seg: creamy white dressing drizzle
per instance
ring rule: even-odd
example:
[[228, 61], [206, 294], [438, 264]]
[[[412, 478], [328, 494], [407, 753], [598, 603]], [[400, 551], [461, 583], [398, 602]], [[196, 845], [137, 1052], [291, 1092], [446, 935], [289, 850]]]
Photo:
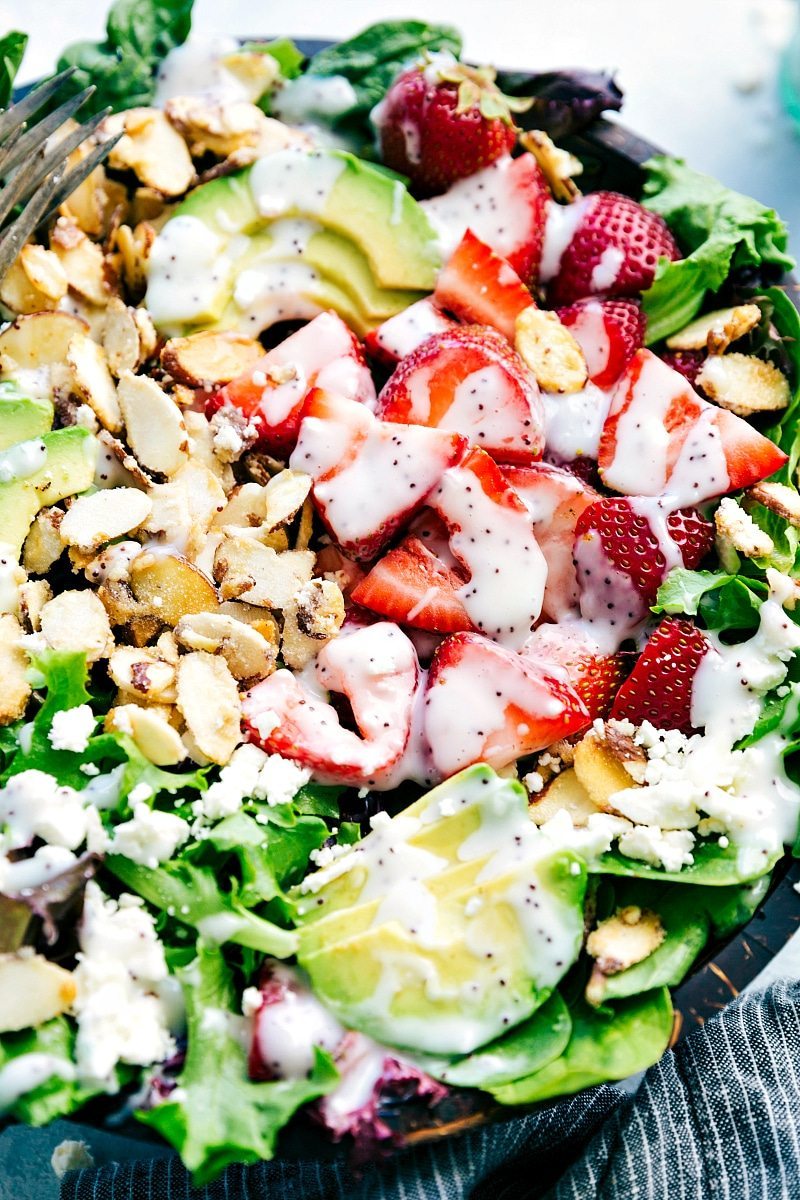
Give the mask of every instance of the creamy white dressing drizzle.
[[29, 477], [43, 468], [48, 460], [47, 445], [39, 438], [17, 443], [4, 451], [0, 452], [0, 484], [4, 484]]
[[294, 213], [323, 212], [335, 185], [345, 168], [345, 160], [334, 154], [291, 148], [262, 157], [254, 163], [249, 173], [249, 185], [259, 213], [266, 218], [288, 216]]
[[551, 200], [548, 205], [545, 232], [539, 274], [541, 282], [548, 282], [558, 274], [563, 256], [582, 220], [587, 204], [587, 199], [581, 199], [569, 205], [560, 205]]
[[308, 123], [314, 124], [320, 120], [328, 121], [348, 111], [357, 104], [357, 96], [351, 83], [346, 77], [338, 75], [324, 76], [305, 74], [294, 79], [286, 81], [276, 93], [272, 101], [271, 108], [275, 117], [290, 124], [302, 126]]
[[569, 463], [581, 457], [598, 458], [601, 434], [611, 401], [611, 395], [588, 382], [582, 391], [565, 395], [543, 394], [545, 418], [545, 436], [548, 458], [558, 463]]
[[246, 87], [224, 64], [224, 57], [239, 51], [241, 47], [233, 37], [203, 37], [194, 35], [182, 45], [172, 49], [162, 61], [157, 74], [154, 104], [162, 108], [168, 100], [178, 96], [197, 96], [218, 103], [228, 103], [253, 99]]
[[68, 1082], [74, 1080], [76, 1074], [74, 1065], [63, 1058], [44, 1053], [33, 1052], [10, 1059], [0, 1070], [0, 1113], [7, 1112], [21, 1098], [50, 1079], [57, 1078]]

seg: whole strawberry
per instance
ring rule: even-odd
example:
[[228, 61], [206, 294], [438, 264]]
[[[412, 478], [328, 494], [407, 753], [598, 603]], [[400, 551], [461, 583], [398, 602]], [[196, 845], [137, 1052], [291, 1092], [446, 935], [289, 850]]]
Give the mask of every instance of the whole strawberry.
[[515, 144], [517, 131], [511, 114], [529, 108], [531, 101], [504, 96], [494, 83], [495, 73], [491, 68], [472, 68], [460, 63], [434, 61], [404, 71], [393, 83], [374, 114], [383, 161], [389, 167], [409, 177], [414, 190], [421, 196], [436, 195], [446, 190], [452, 183], [475, 173], [511, 151]]

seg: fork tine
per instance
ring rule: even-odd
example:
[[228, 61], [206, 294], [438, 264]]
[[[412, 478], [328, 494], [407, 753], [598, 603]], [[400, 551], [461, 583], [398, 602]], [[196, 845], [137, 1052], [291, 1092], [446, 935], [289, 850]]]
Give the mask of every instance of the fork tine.
[[[123, 135], [122, 131], [115, 136], [97, 144], [88, 155], [71, 169], [63, 178], [41, 220], [50, 215], [84, 180], [107, 156]], [[0, 278], [2, 278], [2, 271], [0, 271]]]
[[0, 240], [0, 279], [5, 277], [27, 239], [33, 232], [51, 206], [53, 199], [63, 181], [63, 176], [58, 171], [48, 179], [19, 216], [7, 229]]
[[92, 85], [63, 103], [40, 122], [36, 123], [21, 136], [10, 153], [4, 154], [0, 153], [0, 174], [5, 176], [28, 157], [34, 154], [59, 127], [75, 113], [96, 89]]
[[28, 92], [26, 96], [0, 114], [0, 143], [4, 141], [48, 101], [75, 72], [76, 68], [73, 66], [61, 72]]

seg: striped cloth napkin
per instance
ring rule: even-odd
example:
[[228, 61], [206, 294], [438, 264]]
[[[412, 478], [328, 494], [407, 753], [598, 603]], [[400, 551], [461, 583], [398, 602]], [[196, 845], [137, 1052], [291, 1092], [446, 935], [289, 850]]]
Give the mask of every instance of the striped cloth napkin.
[[545, 1107], [532, 1115], [411, 1150], [354, 1174], [343, 1160], [275, 1162], [230, 1169], [215, 1183], [196, 1191], [176, 1157], [130, 1162], [69, 1173], [62, 1183], [61, 1200], [345, 1200], [632, 1200], [636, 1197], [669, 1200], [772, 1200], [800, 1198], [800, 983], [786, 981], [740, 998], [702, 1029], [695, 1032], [646, 1073], [634, 1097], [609, 1086], [596, 1087], [575, 1098]]

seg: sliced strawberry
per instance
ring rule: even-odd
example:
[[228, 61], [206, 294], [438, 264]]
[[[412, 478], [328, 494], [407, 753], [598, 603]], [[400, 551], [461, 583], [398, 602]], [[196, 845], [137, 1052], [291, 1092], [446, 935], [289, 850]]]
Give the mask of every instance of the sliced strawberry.
[[537, 662], [526, 659], [474, 633], [457, 633], [446, 639], [435, 654], [425, 695], [424, 728], [435, 768], [444, 778], [475, 762], [484, 761], [498, 769], [586, 726], [588, 719], [587, 709], [558, 667], [550, 671]]
[[519, 313], [534, 303], [531, 293], [508, 262], [496, 253], [468, 229], [438, 277], [434, 298], [439, 307], [453, 313], [463, 322], [488, 325], [496, 329], [513, 344], [515, 339], [515, 322]]
[[464, 575], [444, 565], [418, 537], [406, 537], [398, 546], [388, 552], [372, 569], [352, 593], [353, 602], [372, 610], [393, 621], [418, 628], [443, 633], [449, 633], [474, 628], [456, 592], [464, 585]]
[[542, 617], [555, 622], [578, 610], [579, 592], [573, 556], [576, 523], [582, 512], [598, 498], [597, 491], [583, 483], [575, 473], [549, 464], [537, 463], [529, 467], [504, 467], [505, 478], [527, 507], [533, 523], [533, 531], [547, 564], [547, 579], [542, 607]]
[[501, 334], [486, 326], [461, 326], [432, 336], [400, 363], [379, 395], [377, 412], [381, 419], [453, 430], [462, 434], [500, 461], [527, 463], [540, 456], [544, 443], [544, 409], [535, 378]]
[[652, 284], [659, 257], [677, 260], [682, 253], [663, 219], [627, 196], [614, 192], [598, 191], [565, 208], [550, 203], [542, 262], [542, 280], [549, 283], [548, 294], [553, 306], [562, 306], [589, 295], [637, 296]]
[[666, 496], [675, 507], [698, 503], [752, 485], [776, 471], [787, 461], [786, 455], [742, 418], [708, 403], [695, 392], [684, 377], [651, 352], [643, 349], [634, 356], [616, 387], [600, 439], [599, 466], [603, 482], [611, 489], [630, 495]]
[[248, 740], [310, 768], [318, 781], [356, 786], [374, 786], [380, 775], [399, 761], [408, 741], [419, 670], [414, 646], [396, 625], [379, 622], [340, 636], [322, 648], [314, 664], [318, 686], [346, 697], [359, 732], [343, 727], [335, 708], [324, 701], [288, 670], [280, 669], [250, 690], [243, 698], [243, 718]]
[[689, 735], [696, 730], [691, 718], [693, 688], [697, 671], [705, 656], [714, 649], [700, 629], [687, 620], [670, 617], [663, 620], [652, 635], [631, 674], [619, 690], [611, 712], [613, 719], [630, 719], [636, 725], [646, 720], [659, 729], [676, 729]]
[[695, 569], [714, 544], [714, 525], [697, 510], [667, 511], [651, 499], [620, 497], [602, 497], [585, 509], [577, 520], [574, 554], [580, 597], [580, 610], [585, 619], [613, 627], [622, 635], [644, 617], [656, 598], [657, 590], [669, 571], [677, 566]]
[[317, 386], [369, 405], [374, 405], [375, 391], [371, 375], [365, 364], [359, 341], [336, 313], [328, 312], [319, 315], [273, 348], [244, 373], [209, 397], [205, 411], [209, 417], [220, 408], [231, 405], [245, 415], [257, 427], [259, 436], [258, 446], [270, 453], [283, 457], [292, 450], [296, 442], [304, 400], [313, 386]]
[[423, 202], [423, 207], [439, 235], [446, 254], [453, 252], [468, 229], [508, 262], [525, 284], [536, 282], [542, 251], [549, 191], [545, 178], [533, 155], [525, 153], [516, 158], [503, 156], [487, 167], [456, 183], [444, 194]]
[[314, 480], [311, 498], [334, 540], [347, 555], [358, 560], [374, 558], [403, 524], [424, 504], [428, 494], [438, 483], [444, 471], [462, 456], [466, 441], [457, 434], [421, 426], [385, 422], [376, 418], [363, 404], [316, 389], [311, 392], [305, 404], [298, 442], [290, 460], [293, 468], [310, 474]]
[[547, 572], [547, 564], [534, 536], [529, 512], [491, 458], [482, 450], [474, 448], [461, 463], [445, 472], [439, 486], [430, 496], [429, 503], [447, 525], [451, 551], [469, 574], [469, 581], [457, 593], [474, 627], [498, 641], [517, 649], [522, 646], [541, 610]]
[[442, 312], [430, 298], [425, 297], [384, 322], [365, 336], [364, 345], [371, 358], [386, 365], [391, 365], [410, 354], [430, 336], [455, 327], [456, 322]]
[[585, 705], [588, 713], [587, 725], [596, 718], [602, 718], [608, 715], [626, 672], [626, 658], [621, 654], [605, 654], [598, 645], [578, 623], [563, 622], [559, 624], [541, 624], [531, 635], [524, 648], [523, 655], [527, 660], [536, 661], [550, 669], [557, 665], [564, 670], [568, 681]]
[[639, 306], [632, 301], [622, 299], [602, 300], [590, 297], [558, 311], [561, 322], [569, 328], [582, 349], [588, 367], [590, 380], [599, 388], [608, 388], [615, 383], [635, 353], [644, 343], [646, 319]]

